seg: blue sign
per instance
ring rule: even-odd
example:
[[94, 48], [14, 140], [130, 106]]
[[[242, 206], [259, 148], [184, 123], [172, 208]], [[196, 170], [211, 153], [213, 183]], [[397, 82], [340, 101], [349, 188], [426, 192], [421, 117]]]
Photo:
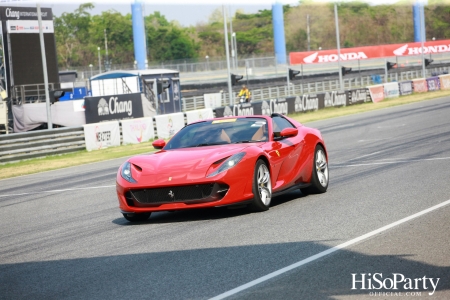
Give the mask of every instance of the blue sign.
[[73, 100], [82, 99], [86, 96], [90, 96], [91, 95], [90, 91], [87, 91], [86, 87], [75, 87], [74, 89], [73, 87], [73, 92], [66, 92], [64, 96], [60, 98], [60, 101], [64, 101]]

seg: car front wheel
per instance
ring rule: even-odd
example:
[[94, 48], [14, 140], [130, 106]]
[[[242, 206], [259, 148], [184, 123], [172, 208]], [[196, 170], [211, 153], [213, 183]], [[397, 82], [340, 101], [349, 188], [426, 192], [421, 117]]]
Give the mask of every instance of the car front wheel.
[[151, 213], [141, 213], [137, 214], [133, 213], [123, 213], [124, 218], [128, 221], [131, 222], [139, 222], [147, 220], [150, 217]]
[[270, 172], [266, 164], [263, 160], [259, 159], [256, 164], [255, 167], [253, 179], [253, 190], [254, 198], [253, 203], [248, 207], [253, 211], [259, 212], [268, 210], [271, 202], [272, 193], [271, 180]]
[[317, 145], [315, 149], [315, 153], [314, 157], [313, 168], [311, 178], [311, 184], [309, 187], [301, 189], [301, 192], [306, 195], [309, 194], [313, 194], [324, 193], [327, 191], [329, 180], [329, 176], [328, 163], [326, 155], [324, 150], [322, 146]]

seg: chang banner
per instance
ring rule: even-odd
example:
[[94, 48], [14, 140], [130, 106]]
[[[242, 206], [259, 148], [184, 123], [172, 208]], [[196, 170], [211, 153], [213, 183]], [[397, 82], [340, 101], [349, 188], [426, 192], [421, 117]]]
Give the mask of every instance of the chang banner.
[[84, 129], [85, 142], [87, 151], [97, 150], [113, 146], [120, 146], [120, 130], [118, 121], [114, 121], [112, 122], [104, 122], [95, 124], [91, 124], [83, 125]]
[[86, 124], [95, 123], [104, 121], [119, 120], [144, 117], [141, 97], [141, 93], [133, 93], [129, 94], [125, 94], [93, 97], [85, 97], [85, 108]]
[[137, 119], [124, 120], [121, 122], [122, 126], [122, 136], [123, 144], [135, 144], [148, 141], [154, 138], [154, 134], [153, 119], [151, 118], [135, 118]]
[[207, 108], [198, 110], [191, 111], [187, 111], [185, 112], [187, 121], [187, 124], [201, 120], [209, 119], [214, 118], [213, 110], [210, 108]]
[[319, 100], [318, 95], [314, 94], [310, 95], [306, 94], [301, 96], [296, 96], [294, 102], [294, 113], [304, 112], [309, 111], [318, 110], [319, 108]]
[[318, 99], [318, 109], [322, 109], [328, 107], [335, 107], [346, 106], [347, 100], [347, 93], [344, 91], [332, 91], [320, 94], [317, 95]]
[[159, 139], [166, 139], [170, 138], [177, 132], [185, 126], [184, 119], [184, 113], [172, 113], [174, 114], [158, 115], [154, 117], [156, 124], [157, 131], [157, 135]]
[[346, 105], [350, 105], [359, 104], [371, 101], [370, 94], [367, 88], [362, 88], [360, 89], [356, 89], [347, 91], [347, 101]]

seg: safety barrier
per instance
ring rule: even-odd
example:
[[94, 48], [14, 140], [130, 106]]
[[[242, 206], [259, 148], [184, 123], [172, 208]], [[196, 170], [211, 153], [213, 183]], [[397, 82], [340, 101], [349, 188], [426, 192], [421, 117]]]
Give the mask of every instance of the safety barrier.
[[[15, 162], [28, 159], [44, 157], [54, 155], [74, 152], [86, 149], [86, 134], [83, 126], [71, 127], [58, 128], [50, 130], [41, 130], [5, 135], [0, 135], [0, 164], [4, 164], [10, 162]], [[163, 123], [159, 131], [157, 118], [150, 118], [150, 129], [152, 137], [159, 135], [164, 135], [163, 138], [174, 134], [174, 133], [181, 128], [170, 124], [176, 119], [173, 116], [171, 120], [171, 115], [163, 115], [159, 117]], [[123, 134], [124, 130], [123, 125], [128, 122], [140, 119], [130, 119], [119, 123], [120, 144], [127, 144], [129, 140], [135, 138], [134, 133], [137, 136], [142, 128], [133, 125], [127, 130], [125, 136]], [[190, 122], [200, 119], [213, 117], [212, 110], [210, 114], [205, 112], [205, 110], [198, 110], [185, 113], [177, 113], [181, 115], [181, 127]], [[102, 141], [111, 137], [102, 134], [102, 132], [94, 132], [93, 137], [92, 136], [94, 147], [89, 150], [102, 148], [99, 144], [103, 143], [108, 147], [108, 141]], [[165, 129], [161, 134], [161, 128]], [[91, 123], [89, 126], [96, 125]], [[104, 123], [95, 123], [99, 125]]]
[[0, 136], [0, 163], [4, 163], [17, 161], [34, 158], [79, 151], [85, 149], [85, 145], [83, 127], [72, 127], [58, 128], [50, 130], [41, 130]]

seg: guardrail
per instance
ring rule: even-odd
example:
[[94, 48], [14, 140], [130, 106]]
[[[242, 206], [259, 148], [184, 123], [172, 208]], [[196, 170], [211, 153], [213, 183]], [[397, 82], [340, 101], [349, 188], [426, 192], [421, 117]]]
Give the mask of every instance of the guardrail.
[[43, 130], [26, 132], [0, 136], [0, 164], [45, 156], [73, 152], [83, 150], [85, 149], [85, 143], [83, 127], [72, 127], [58, 128], [50, 130]]
[[[289, 87], [287, 85], [281, 86], [276, 86], [252, 90], [252, 101], [260, 101], [275, 98], [280, 98], [297, 95], [310, 94], [315, 94], [323, 92], [340, 90], [339, 84], [338, 80], [319, 81], [313, 82], [303, 83], [296, 81], [297, 82], [292, 81]], [[421, 70], [411, 70], [413, 71], [389, 73], [385, 79], [386, 75], [382, 74], [379, 75], [381, 82], [399, 81], [410, 80], [416, 78], [420, 78], [422, 73]], [[357, 77], [343, 78], [344, 91], [362, 87], [373, 84], [373, 80], [371, 76], [355, 76]], [[204, 96], [194, 96], [192, 97], [183, 97], [183, 111], [195, 110], [205, 108], [204, 102]], [[448, 70], [448, 68], [434, 68], [426, 70], [427, 75], [431, 76], [435, 72], [442, 72]], [[223, 91], [222, 96], [222, 106], [230, 105], [229, 94]], [[235, 104], [238, 104], [239, 99], [235, 97]]]

